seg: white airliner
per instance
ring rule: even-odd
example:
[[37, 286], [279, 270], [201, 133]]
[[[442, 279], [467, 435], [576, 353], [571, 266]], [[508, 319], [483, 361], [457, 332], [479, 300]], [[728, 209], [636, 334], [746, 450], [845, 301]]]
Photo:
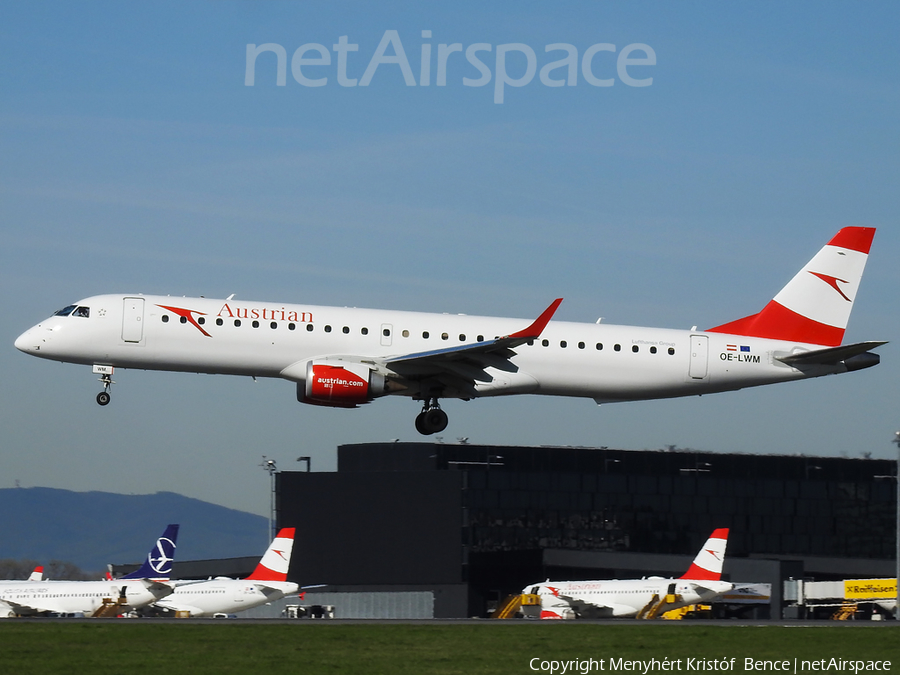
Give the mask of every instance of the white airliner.
[[540, 619], [561, 619], [647, 616], [651, 618], [667, 611], [693, 604], [708, 602], [733, 588], [733, 584], [720, 580], [728, 537], [728, 529], [722, 528], [714, 531], [695, 558], [687, 572], [679, 579], [655, 577], [631, 580], [573, 581], [548, 581], [527, 587], [521, 592], [540, 596]]
[[45, 580], [10, 582], [0, 581], [0, 617], [25, 616], [57, 613], [65, 615], [80, 614], [86, 616], [97, 615], [108, 607], [112, 607], [117, 614], [143, 607], [172, 593], [173, 587], [165, 583], [170, 571], [177, 539], [178, 525], [169, 525], [162, 536], [158, 539], [139, 570], [119, 580], [87, 581], [49, 581]]
[[211, 616], [219, 613], [230, 614], [268, 603], [299, 592], [298, 584], [286, 581], [294, 540], [295, 528], [282, 528], [272, 542], [252, 574], [245, 579], [240, 580], [219, 578], [199, 582], [175, 581], [175, 592], [155, 603], [154, 607], [173, 612], [185, 612], [192, 616]]
[[841, 230], [759, 313], [703, 331], [609, 325], [601, 323], [550, 322], [562, 299], [555, 300], [534, 322], [490, 317], [301, 305], [237, 300], [117, 294], [96, 296], [72, 303], [21, 335], [14, 344], [20, 351], [43, 358], [92, 366], [105, 386], [96, 401], [106, 406], [115, 367], [281, 378], [297, 383], [297, 399], [308, 404], [352, 408], [386, 395], [402, 395], [424, 403], [415, 425], [421, 434], [440, 433], [447, 425], [447, 415], [439, 406], [439, 399], [525, 394], [586, 397], [601, 403], [697, 395], [858, 370], [878, 364], [879, 356], [869, 351], [885, 342], [864, 342], [840, 347], [875, 232], [874, 228], [848, 227]]

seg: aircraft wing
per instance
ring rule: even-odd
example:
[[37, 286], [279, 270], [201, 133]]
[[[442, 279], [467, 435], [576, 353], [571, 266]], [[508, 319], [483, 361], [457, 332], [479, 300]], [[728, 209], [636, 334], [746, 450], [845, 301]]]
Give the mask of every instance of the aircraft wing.
[[[542, 605], [544, 597], [557, 600], [569, 607], [578, 614], [584, 617], [596, 618], [610, 615], [615, 606], [601, 603], [594, 603], [575, 597], [560, 593], [549, 596], [546, 595], [542, 596]], [[558, 603], [554, 603], [558, 607]]]
[[31, 614], [43, 612], [54, 612], [59, 611], [59, 607], [46, 606], [23, 604], [7, 598], [5, 597], [0, 597], [0, 601], [6, 604], [18, 614]]
[[519, 369], [510, 360], [515, 354], [514, 348], [539, 337], [561, 303], [562, 297], [555, 300], [532, 324], [520, 331], [481, 342], [472, 343], [441, 349], [389, 357], [384, 360], [385, 365], [402, 376], [414, 379], [434, 378], [449, 386], [475, 394], [475, 382], [490, 382], [494, 379], [485, 370], [490, 367], [507, 372], [515, 372]]
[[173, 585], [165, 582], [155, 581], [148, 579], [142, 579], [141, 582], [148, 590], [158, 598], [162, 598], [172, 594], [175, 589]]

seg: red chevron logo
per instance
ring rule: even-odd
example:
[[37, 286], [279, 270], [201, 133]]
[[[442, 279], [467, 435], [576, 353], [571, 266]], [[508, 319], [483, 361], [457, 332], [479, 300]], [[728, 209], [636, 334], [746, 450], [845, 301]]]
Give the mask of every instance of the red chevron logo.
[[846, 301], [851, 302], [851, 300], [838, 286], [838, 282], [845, 284], [850, 282], [832, 276], [810, 271], [810, 273], [824, 281], [841, 295]]

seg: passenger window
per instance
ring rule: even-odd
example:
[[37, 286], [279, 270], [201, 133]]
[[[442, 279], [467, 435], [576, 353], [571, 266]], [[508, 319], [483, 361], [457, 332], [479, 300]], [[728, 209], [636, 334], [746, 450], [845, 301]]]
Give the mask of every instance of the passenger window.
[[614, 351], [618, 352], [621, 351], [621, 345], [619, 344], [615, 344], [614, 347]]
[[234, 322], [234, 326], [236, 327], [240, 327], [241, 325], [241, 320], [239, 319], [235, 319]]
[[349, 327], [345, 326], [342, 328], [342, 332], [345, 334], [349, 334], [350, 330]]
[[260, 324], [259, 325], [259, 321], [255, 320], [252, 323], [252, 327], [254, 328], [258, 328]]
[[223, 324], [223, 319], [221, 318], [217, 318], [216, 321], [216, 325], [218, 326], [222, 326]]
[[161, 319], [163, 323], [168, 323], [169, 319], [169, 316], [167, 315], [162, 315]]
[[423, 331], [422, 337], [424, 338], [422, 339], [427, 339], [430, 337], [430, 333], [427, 331]]
[[632, 347], [632, 351], [633, 353], [637, 353], [639, 350], [639, 346], [637, 345], [633, 345]]
[[270, 324], [270, 328], [272, 329], [276, 329], [278, 325], [277, 322], [273, 321]]
[[364, 335], [368, 335], [369, 330], [368, 329], [367, 327], [363, 327], [362, 329], [361, 327], [361, 334]]
[[314, 329], [314, 328], [313, 324], [309, 323], [308, 322], [306, 329], [308, 332], [312, 332]]
[[402, 332], [402, 337], [407, 338], [409, 337], [409, 331], [405, 329]]

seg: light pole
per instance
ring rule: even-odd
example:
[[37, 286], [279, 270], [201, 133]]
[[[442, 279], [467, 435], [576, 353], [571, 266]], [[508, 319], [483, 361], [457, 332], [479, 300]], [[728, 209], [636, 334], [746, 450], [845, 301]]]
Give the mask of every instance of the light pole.
[[259, 465], [269, 473], [271, 480], [270, 508], [268, 522], [268, 541], [272, 541], [275, 535], [274, 528], [276, 504], [276, 493], [275, 476], [278, 471], [275, 460], [269, 459], [263, 454], [262, 461]]

